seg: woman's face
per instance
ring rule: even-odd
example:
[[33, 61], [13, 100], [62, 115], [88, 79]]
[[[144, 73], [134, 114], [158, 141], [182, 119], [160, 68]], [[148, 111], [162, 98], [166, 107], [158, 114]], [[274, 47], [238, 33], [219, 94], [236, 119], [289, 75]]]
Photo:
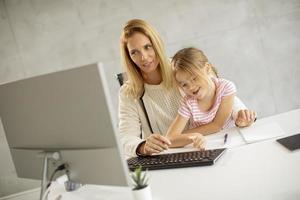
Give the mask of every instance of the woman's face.
[[127, 46], [129, 53], [130, 56], [133, 62], [138, 66], [142, 73], [146, 74], [150, 74], [150, 73], [155, 71], [158, 70], [158, 63], [159, 63], [155, 52], [151, 42], [149, 38], [143, 34], [138, 32], [137, 32], [132, 35], [132, 36], [128, 38], [127, 42]]

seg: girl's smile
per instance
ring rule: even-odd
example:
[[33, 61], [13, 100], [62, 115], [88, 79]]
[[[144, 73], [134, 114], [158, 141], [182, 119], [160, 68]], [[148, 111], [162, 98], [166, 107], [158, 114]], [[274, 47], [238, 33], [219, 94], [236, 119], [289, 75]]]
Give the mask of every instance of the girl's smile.
[[194, 75], [188, 72], [182, 71], [183, 70], [178, 70], [175, 75], [175, 77], [180, 87], [187, 96], [193, 97], [197, 99], [200, 107], [210, 108], [214, 100], [216, 89], [215, 83], [214, 83], [208, 74], [204, 74], [207, 75], [207, 80], [206, 80], [198, 75]]
[[179, 85], [183, 91], [186, 95], [195, 97], [199, 99], [201, 99], [206, 96], [206, 92], [207, 93], [209, 88], [208, 87], [207, 83], [194, 75], [192, 75], [189, 73], [179, 70], [176, 74], [176, 79], [179, 84]]

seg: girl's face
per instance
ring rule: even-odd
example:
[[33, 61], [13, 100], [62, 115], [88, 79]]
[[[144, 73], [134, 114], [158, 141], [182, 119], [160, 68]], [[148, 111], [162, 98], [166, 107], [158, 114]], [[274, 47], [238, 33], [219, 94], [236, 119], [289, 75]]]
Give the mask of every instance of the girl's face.
[[178, 70], [175, 75], [175, 78], [180, 87], [186, 95], [197, 98], [199, 100], [203, 100], [207, 98], [211, 93], [211, 88], [212, 90], [211, 84], [213, 84], [212, 80], [209, 78], [208, 74], [204, 74], [207, 75], [208, 82], [201, 77], [197, 75], [186, 72], [182, 70]]
[[151, 42], [149, 38], [143, 34], [138, 32], [137, 32], [132, 35], [132, 36], [128, 38], [127, 42], [127, 46], [129, 53], [130, 56], [133, 62], [138, 66], [142, 73], [147, 74], [149, 74], [158, 70], [158, 65], [159, 63], [155, 52]]

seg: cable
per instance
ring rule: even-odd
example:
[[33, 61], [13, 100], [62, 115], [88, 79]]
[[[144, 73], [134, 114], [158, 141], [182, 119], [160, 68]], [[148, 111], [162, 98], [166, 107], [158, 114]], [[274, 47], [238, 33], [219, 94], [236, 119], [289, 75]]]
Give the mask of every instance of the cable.
[[53, 172], [51, 176], [48, 185], [47, 183], [47, 188], [50, 186], [55, 175], [58, 171], [61, 171], [68, 168], [68, 165], [64, 163], [64, 164], [59, 165]]
[[44, 200], [48, 199], [48, 195], [50, 191], [50, 187], [48, 187], [44, 193], [43, 198], [42, 196], [42, 200]]

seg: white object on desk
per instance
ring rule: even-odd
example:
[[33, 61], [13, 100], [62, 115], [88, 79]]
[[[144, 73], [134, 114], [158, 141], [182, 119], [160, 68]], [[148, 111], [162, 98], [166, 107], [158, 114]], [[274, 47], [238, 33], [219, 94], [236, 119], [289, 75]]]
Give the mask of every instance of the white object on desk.
[[[239, 146], [244, 145], [246, 144], [242, 137], [241, 136], [237, 128], [235, 127], [221, 131], [217, 133], [212, 134], [205, 136], [206, 140], [206, 144], [204, 148], [209, 149], [230, 148]], [[224, 143], [224, 138], [225, 134], [229, 134], [228, 135], [226, 143]]]
[[[241, 135], [238, 129], [239, 128], [234, 127], [229, 129], [223, 130], [217, 133], [211, 134], [205, 136], [206, 143], [205, 145], [205, 149], [209, 150], [210, 149], [231, 148], [241, 146], [247, 144]], [[191, 151], [199, 150], [195, 148], [194, 149], [192, 144], [190, 144], [185, 146], [185, 148], [171, 148], [167, 150], [160, 153], [159, 154], [173, 153]], [[228, 134], [228, 137], [226, 143], [224, 143], [224, 138], [225, 134]]]
[[[230, 148], [236, 147], [251, 143], [258, 142], [264, 140], [278, 137], [286, 134], [279, 125], [278, 123], [274, 122], [265, 122], [263, 123], [255, 123], [249, 127], [243, 128], [238, 128], [236, 127], [228, 129], [223, 130], [220, 132], [212, 134], [205, 136], [206, 140], [206, 149]], [[224, 145], [224, 138], [225, 134], [228, 134], [227, 142]]]
[[[239, 128], [235, 127], [223, 130], [217, 133], [210, 134], [205, 136], [206, 141], [205, 148], [209, 150], [209, 149], [232, 148], [242, 146], [251, 143], [258, 142], [264, 140], [278, 137], [286, 134], [279, 125], [278, 123], [274, 122], [266, 122], [258, 123], [256, 122], [249, 127], [243, 128]], [[191, 143], [184, 148], [171, 148], [163, 152], [159, 153], [160, 154], [173, 153], [177, 152], [194, 151], [198, 149], [194, 148]], [[224, 143], [224, 137], [226, 133], [228, 136], [226, 143]]]
[[240, 132], [246, 143], [250, 143], [257, 142], [263, 140], [269, 139], [285, 135], [285, 133], [279, 125], [275, 122], [270, 122], [272, 123], [259, 124], [255, 124], [255, 122], [252, 126], [244, 128], [239, 129]]

